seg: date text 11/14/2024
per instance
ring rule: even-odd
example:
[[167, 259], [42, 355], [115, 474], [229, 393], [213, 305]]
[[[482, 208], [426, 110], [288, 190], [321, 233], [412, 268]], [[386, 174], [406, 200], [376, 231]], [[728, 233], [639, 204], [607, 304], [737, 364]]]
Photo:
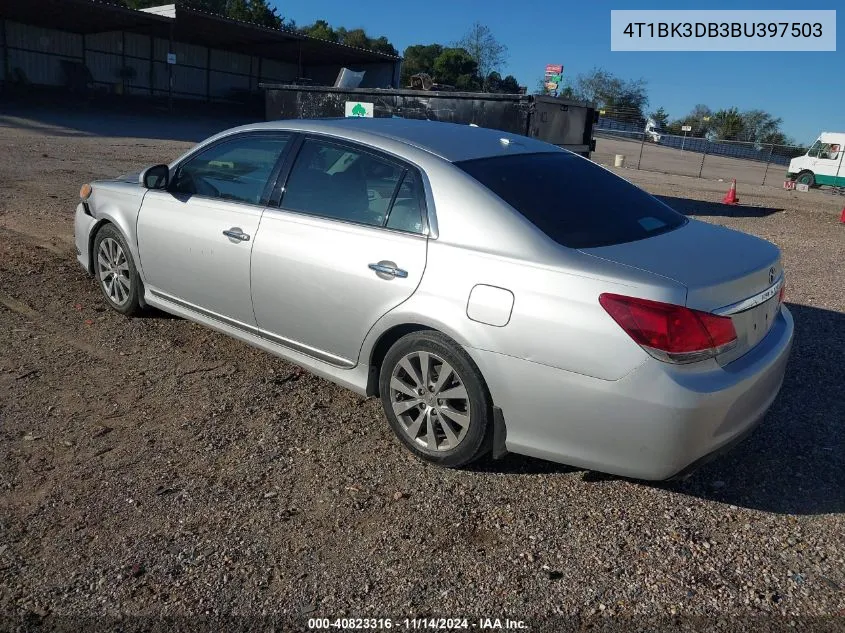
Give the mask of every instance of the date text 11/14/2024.
[[480, 618], [473, 620], [466, 618], [431, 618], [308, 618], [308, 628], [315, 630], [369, 630], [380, 629], [417, 630], [517, 630], [527, 631], [529, 627], [524, 621], [505, 618]]

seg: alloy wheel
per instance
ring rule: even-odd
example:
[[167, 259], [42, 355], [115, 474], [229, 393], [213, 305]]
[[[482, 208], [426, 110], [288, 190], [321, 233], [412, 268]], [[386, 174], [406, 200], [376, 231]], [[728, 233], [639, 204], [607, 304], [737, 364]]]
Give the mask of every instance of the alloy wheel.
[[129, 263], [122, 247], [118, 241], [110, 237], [106, 237], [100, 242], [97, 255], [97, 263], [100, 282], [107, 297], [118, 306], [124, 305], [129, 300], [131, 289], [131, 283]]
[[470, 401], [464, 382], [452, 366], [436, 354], [425, 351], [415, 351], [404, 356], [394, 367], [390, 381], [390, 402], [403, 430], [411, 440], [430, 451], [448, 451], [457, 447], [464, 439], [471, 423]]

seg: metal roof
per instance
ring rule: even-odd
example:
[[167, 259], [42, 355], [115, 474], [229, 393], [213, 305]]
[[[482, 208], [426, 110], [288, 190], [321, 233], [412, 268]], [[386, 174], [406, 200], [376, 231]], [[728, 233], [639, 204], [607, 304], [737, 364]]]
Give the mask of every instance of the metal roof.
[[166, 38], [173, 32], [173, 40], [273, 59], [310, 65], [351, 65], [383, 61], [395, 63], [401, 59], [397, 56], [344, 45], [315, 38], [288, 29], [275, 29], [253, 23], [240, 21], [176, 3], [174, 11], [140, 11], [102, 0], [0, 0], [0, 17], [34, 25], [79, 33], [92, 33], [119, 30], [151, 34]]
[[379, 61], [397, 62], [400, 57], [311, 37], [290, 29], [275, 29], [258, 24], [237, 20], [176, 3], [175, 39], [218, 48], [236, 48], [240, 51], [273, 58], [291, 58], [301, 54], [303, 63], [312, 64], [352, 64]]
[[0, 0], [0, 17], [27, 24], [84, 34], [120, 30], [124, 30], [167, 37], [172, 20], [166, 17], [138, 11], [100, 0]]

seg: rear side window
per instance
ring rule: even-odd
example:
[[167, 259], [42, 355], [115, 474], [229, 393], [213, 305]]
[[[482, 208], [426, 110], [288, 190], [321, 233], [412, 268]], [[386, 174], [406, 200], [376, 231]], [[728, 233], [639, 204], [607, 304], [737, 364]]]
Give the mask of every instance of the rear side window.
[[407, 170], [400, 186], [390, 211], [386, 224], [388, 228], [419, 234], [423, 233], [423, 202], [422, 189], [414, 172]]
[[527, 154], [462, 161], [455, 164], [505, 201], [556, 242], [569, 248], [590, 248], [636, 241], [670, 231], [686, 223], [687, 219], [642, 190], [588, 160], [563, 152]]

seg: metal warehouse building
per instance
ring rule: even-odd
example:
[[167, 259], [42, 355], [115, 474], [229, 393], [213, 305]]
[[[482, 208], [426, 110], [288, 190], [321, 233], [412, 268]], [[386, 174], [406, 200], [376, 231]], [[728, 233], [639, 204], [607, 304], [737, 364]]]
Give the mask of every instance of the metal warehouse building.
[[177, 4], [139, 11], [96, 0], [0, 0], [0, 42], [3, 51], [0, 78], [5, 88], [35, 89], [49, 87], [79, 92], [91, 91], [151, 97], [241, 103], [260, 95], [259, 83], [295, 83], [332, 86], [341, 68], [366, 72], [361, 87], [398, 87], [401, 61], [398, 57], [311, 38], [298, 33], [236, 21]]

